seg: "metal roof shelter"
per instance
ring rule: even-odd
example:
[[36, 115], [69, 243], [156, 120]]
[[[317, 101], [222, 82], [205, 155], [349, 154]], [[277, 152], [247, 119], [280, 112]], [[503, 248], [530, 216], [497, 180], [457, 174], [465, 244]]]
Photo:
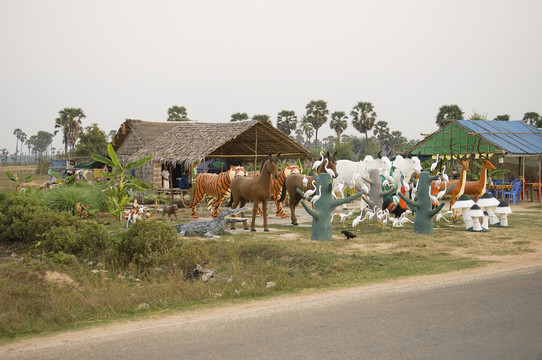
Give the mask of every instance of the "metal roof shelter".
[[496, 154], [502, 155], [502, 162], [515, 163], [519, 160], [519, 167], [523, 169], [522, 174], [525, 179], [525, 165], [538, 168], [538, 178], [541, 179], [542, 157], [542, 129], [533, 126], [521, 121], [451, 120], [447, 124], [415, 145], [409, 150], [414, 154], [433, 156], [439, 154], [450, 159], [450, 143], [454, 153], [459, 155], [470, 153], [477, 150], [476, 146], [480, 140], [480, 152], [491, 155]]
[[480, 152], [495, 154], [502, 154], [508, 156], [532, 156], [537, 157], [542, 155], [542, 129], [537, 128], [522, 121], [496, 121], [474, 120], [451, 120], [449, 123], [411, 148], [412, 153], [419, 153], [423, 155], [450, 154], [450, 140], [454, 144], [453, 151], [457, 154], [466, 154], [470, 153], [474, 144], [480, 139]]

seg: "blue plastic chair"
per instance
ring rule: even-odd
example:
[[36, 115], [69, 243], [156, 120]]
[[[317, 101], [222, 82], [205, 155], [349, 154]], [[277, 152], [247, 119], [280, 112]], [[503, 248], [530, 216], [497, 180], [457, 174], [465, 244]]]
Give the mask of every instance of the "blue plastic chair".
[[511, 198], [512, 200], [513, 205], [517, 205], [519, 202], [521, 190], [521, 180], [511, 180], [510, 183], [512, 185], [512, 189], [504, 192], [504, 201], [507, 201], [509, 205]]
[[[492, 195], [496, 198], [500, 198], [501, 196], [501, 189], [491, 189], [490, 191]], [[493, 185], [501, 185], [503, 184], [503, 180], [501, 179], [495, 179], [493, 180], [492, 181]]]

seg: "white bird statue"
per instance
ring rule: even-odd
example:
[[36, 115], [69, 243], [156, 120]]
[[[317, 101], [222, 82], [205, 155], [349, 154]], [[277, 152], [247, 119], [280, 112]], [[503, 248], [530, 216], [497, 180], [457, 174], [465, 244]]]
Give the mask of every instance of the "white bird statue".
[[308, 179], [306, 175], [305, 174], [302, 180], [302, 185], [304, 189], [306, 189], [308, 184]]
[[438, 164], [439, 160], [439, 154], [437, 154], [436, 157], [436, 161], [430, 165], [430, 172], [434, 172], [435, 169]]
[[312, 184], [315, 187], [312, 189], [310, 189], [305, 192], [304, 198], [308, 198], [308, 197], [313, 195], [316, 191], [317, 190], [316, 187], [316, 181], [314, 180], [313, 179]]
[[321, 159], [314, 162], [312, 168], [312, 169], [316, 169], [321, 165], [324, 160], [325, 153], [322, 151], [320, 152], [321, 158]]
[[320, 198], [322, 194], [321, 190], [322, 186], [323, 185], [319, 185], [318, 194], [317, 194], [313, 196], [312, 195], [311, 203], [314, 205]]
[[354, 208], [354, 209], [350, 211], [351, 212], [345, 214], [343, 213], [338, 213], [341, 219], [343, 226], [344, 228], [346, 225], [344, 223], [348, 217], [349, 217], [354, 214], [354, 213], [357, 209]]

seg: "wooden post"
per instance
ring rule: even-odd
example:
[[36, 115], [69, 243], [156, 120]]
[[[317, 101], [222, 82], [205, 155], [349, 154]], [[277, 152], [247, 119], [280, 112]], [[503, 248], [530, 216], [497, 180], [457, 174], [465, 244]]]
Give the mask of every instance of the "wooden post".
[[258, 148], [257, 149], [258, 143], [258, 137], [257, 124], [255, 127], [255, 152], [254, 171], [257, 171], [257, 164]]
[[172, 177], [173, 173], [172, 172], [172, 168], [171, 164], [169, 165], [168, 166], [168, 170], [170, 174], [169, 181], [169, 186], [171, 195], [170, 199], [171, 201], [172, 204], [174, 199], [173, 188], [173, 184]]

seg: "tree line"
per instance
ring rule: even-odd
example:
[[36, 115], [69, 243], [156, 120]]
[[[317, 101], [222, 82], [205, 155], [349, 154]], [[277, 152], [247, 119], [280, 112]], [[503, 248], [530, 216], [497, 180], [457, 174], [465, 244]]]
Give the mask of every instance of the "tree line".
[[[387, 121], [377, 119], [377, 115], [374, 105], [370, 102], [359, 102], [353, 106], [348, 114], [344, 111], [335, 111], [330, 113], [327, 102], [323, 100], [312, 100], [305, 107], [305, 112], [300, 119], [294, 110], [282, 110], [277, 114], [274, 126], [279, 130], [309, 150], [316, 153], [321, 149], [333, 149], [338, 151], [340, 157], [355, 160], [367, 154], [375, 155], [381, 152], [389, 156], [406, 150], [418, 142], [414, 139], [408, 140], [400, 131], [390, 129]], [[12, 132], [16, 139], [16, 148], [11, 157], [14, 162], [21, 162], [23, 158], [33, 160], [60, 154], [81, 157], [104, 153], [108, 142], [117, 133], [113, 129], [107, 134], [94, 123], [84, 128], [82, 123], [86, 116], [81, 108], [68, 108], [60, 109], [54, 123], [55, 132], [38, 131], [35, 135], [29, 136], [18, 127]], [[440, 106], [435, 122], [440, 127], [446, 125], [447, 121], [464, 119], [465, 113], [457, 104]], [[190, 121], [186, 107], [175, 105], [167, 109], [167, 121]], [[250, 117], [244, 111], [231, 114], [230, 121], [256, 120], [266, 122], [273, 125], [270, 114], [256, 114]], [[531, 125], [542, 128], [542, 117], [536, 112], [526, 112], [522, 120]], [[319, 140], [318, 135], [322, 126], [328, 122], [335, 135]], [[62, 134], [63, 153], [51, 146], [54, 136], [58, 133]], [[486, 114], [475, 111], [467, 120], [489, 120]], [[358, 131], [364, 138], [343, 134], [349, 126]], [[0, 148], [0, 158], [3, 164], [8, 161], [9, 150]], [[510, 115], [501, 113], [492, 120], [509, 121]], [[372, 130], [372, 136], [368, 135]]]

